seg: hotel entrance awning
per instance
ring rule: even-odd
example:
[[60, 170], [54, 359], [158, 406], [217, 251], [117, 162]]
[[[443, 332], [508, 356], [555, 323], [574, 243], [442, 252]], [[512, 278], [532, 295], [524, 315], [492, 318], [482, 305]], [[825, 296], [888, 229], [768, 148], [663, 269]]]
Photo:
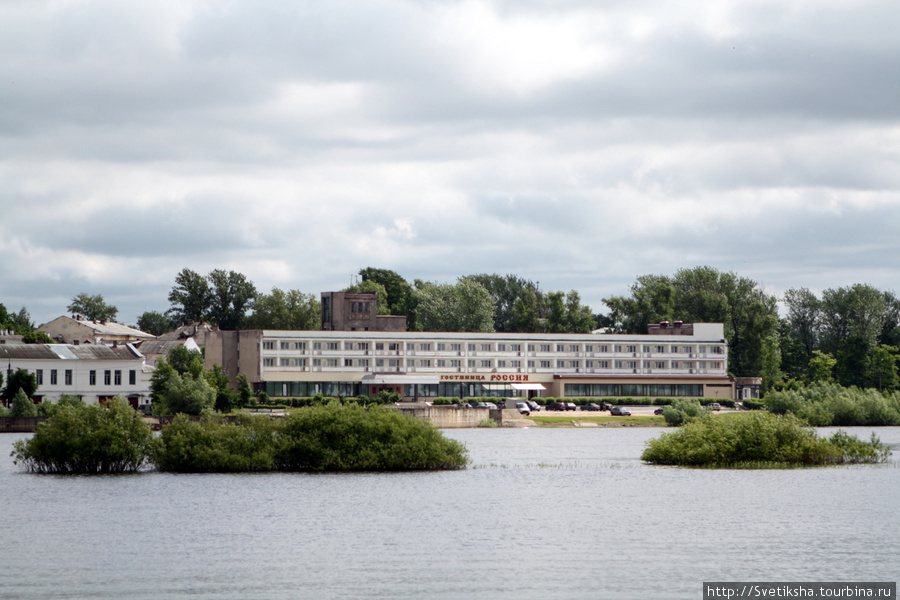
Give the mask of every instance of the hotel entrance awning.
[[542, 384], [538, 383], [512, 383], [511, 386], [513, 389], [520, 390], [533, 390], [537, 391], [546, 389]]

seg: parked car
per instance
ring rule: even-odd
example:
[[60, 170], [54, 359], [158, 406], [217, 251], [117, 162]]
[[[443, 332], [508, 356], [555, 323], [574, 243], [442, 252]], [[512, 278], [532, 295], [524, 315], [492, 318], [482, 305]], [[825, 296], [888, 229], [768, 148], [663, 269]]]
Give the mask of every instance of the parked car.
[[706, 405], [706, 409], [713, 411], [719, 411], [721, 410], [721, 406], [718, 402], [713, 402]]
[[664, 410], [664, 407], [660, 407], [654, 410], [654, 415], [662, 415]]
[[600, 406], [595, 403], [588, 403], [584, 405], [583, 405], [581, 409], [583, 411], [601, 411], [602, 409]]
[[563, 411], [567, 410], [565, 403], [561, 402], [554, 402], [546, 406], [548, 411]]
[[625, 408], [620, 406], [613, 406], [611, 410], [611, 415], [620, 416], [631, 416], [631, 412]]
[[497, 405], [491, 402], [487, 402], [483, 403], [485, 405], [484, 408], [495, 410], [498, 408]]
[[456, 406], [461, 409], [469, 409], [473, 407], [469, 404], [470, 403], [465, 402], [461, 403]]
[[575, 403], [571, 402], [566, 402], [565, 404], [564, 402], [565, 408], [565, 410], [570, 411], [576, 411], [578, 407]]
[[532, 413], [533, 412], [538, 412], [541, 410], [541, 406], [537, 403], [533, 401], [526, 401], [526, 403], [529, 407]]
[[523, 415], [530, 415], [531, 411], [529, 406], [524, 402], [517, 402], [515, 406], [519, 413]]

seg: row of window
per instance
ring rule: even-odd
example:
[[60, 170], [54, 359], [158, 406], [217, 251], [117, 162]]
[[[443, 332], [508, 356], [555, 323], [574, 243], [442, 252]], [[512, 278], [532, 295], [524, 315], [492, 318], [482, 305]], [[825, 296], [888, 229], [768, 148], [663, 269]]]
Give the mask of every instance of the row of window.
[[[567, 397], [703, 397], [703, 384], [565, 384], [563, 394]], [[465, 382], [447, 382], [436, 384], [404, 385], [403, 396], [438, 397], [513, 397], [522, 393], [506, 385]], [[309, 397], [317, 395], [350, 397], [368, 393], [365, 384], [354, 382], [265, 382], [264, 389], [270, 397]]]
[[[467, 352], [521, 352], [524, 345], [517, 343], [484, 343], [476, 344], [417, 342], [378, 342], [328, 341], [324, 342], [288, 341], [280, 341], [277, 346], [280, 350], [293, 350], [304, 351], [308, 349], [333, 351], [344, 350], [368, 351], [372, 345], [376, 351], [416, 351], [461, 352], [464, 346]], [[567, 353], [588, 352], [609, 353], [611, 347], [615, 353], [635, 353], [641, 351], [645, 353], [675, 353], [690, 354], [694, 352], [724, 354], [724, 346], [653, 345], [603, 344], [531, 344], [526, 345], [528, 352], [540, 352], [545, 353], [554, 352]], [[263, 350], [276, 350], [276, 341], [263, 341]]]
[[463, 367], [488, 369], [495, 368], [522, 368], [524, 363], [530, 369], [540, 368], [545, 369], [557, 368], [562, 369], [608, 369], [612, 366], [616, 369], [637, 369], [641, 368], [687, 370], [699, 368], [704, 369], [721, 369], [723, 364], [719, 361], [678, 361], [596, 360], [531, 360], [481, 359], [399, 359], [337, 358], [290, 358], [284, 357], [279, 359], [268, 357], [263, 359], [263, 366], [268, 367], [332, 367], [367, 368], [373, 364], [377, 368], [399, 368], [403, 367], [438, 368], [458, 368]]
[[[122, 385], [122, 370], [103, 370], [103, 385]], [[63, 385], [69, 386], [73, 384], [73, 372], [70, 368], [63, 371], [64, 381]], [[58, 385], [58, 369], [49, 369], [49, 385]], [[35, 374], [36, 380], [38, 385], [44, 385], [44, 369], [36, 369]], [[89, 385], [93, 386], [97, 384], [97, 370], [89, 370]], [[136, 385], [137, 376], [135, 370], [130, 370], [128, 374], [129, 380], [129, 385]]]

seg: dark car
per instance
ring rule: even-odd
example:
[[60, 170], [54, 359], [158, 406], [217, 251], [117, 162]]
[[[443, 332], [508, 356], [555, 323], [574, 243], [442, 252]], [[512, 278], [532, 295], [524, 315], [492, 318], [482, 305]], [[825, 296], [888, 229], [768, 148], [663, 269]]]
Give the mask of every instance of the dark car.
[[546, 409], [549, 411], [563, 411], [567, 410], [566, 404], [563, 402], [554, 402], [547, 405]]
[[541, 410], [541, 406], [535, 402], [533, 401], [526, 401], [526, 403], [529, 407], [532, 413], [533, 412], [538, 412]]
[[565, 410], [570, 411], [575, 411], [577, 410], [577, 406], [575, 403], [571, 402], [566, 402], [565, 404], [564, 402], [565, 408]]
[[654, 410], [654, 415], [662, 415], [664, 410], [664, 407], [660, 407]]
[[611, 415], [620, 416], [631, 416], [631, 412], [625, 408], [620, 406], [613, 406], [611, 410]]
[[583, 411], [599, 411], [603, 410], [600, 406], [595, 403], [588, 403], [584, 405], [583, 405], [581, 409]]

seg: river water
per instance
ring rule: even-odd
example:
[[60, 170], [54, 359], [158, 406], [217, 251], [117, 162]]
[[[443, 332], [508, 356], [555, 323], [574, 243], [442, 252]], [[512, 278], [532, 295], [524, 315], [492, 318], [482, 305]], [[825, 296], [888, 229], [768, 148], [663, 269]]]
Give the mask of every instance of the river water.
[[[467, 445], [474, 464], [464, 471], [390, 474], [319, 474], [174, 475], [152, 472], [122, 476], [44, 476], [21, 473], [8, 456], [17, 434], [0, 434], [0, 598], [5, 599], [392, 599], [643, 599], [702, 598], [702, 581], [897, 581], [900, 577], [900, 428], [879, 428], [875, 432], [895, 449], [890, 464], [767, 471], [696, 470], [645, 465], [638, 458], [646, 440], [664, 431], [656, 428], [482, 429], [444, 431]], [[851, 428], [850, 432], [867, 439], [871, 430]]]

